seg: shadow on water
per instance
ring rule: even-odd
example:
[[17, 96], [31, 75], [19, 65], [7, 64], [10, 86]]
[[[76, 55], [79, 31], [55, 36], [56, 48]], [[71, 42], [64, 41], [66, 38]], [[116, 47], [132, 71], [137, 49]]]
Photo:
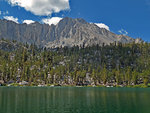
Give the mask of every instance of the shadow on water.
[[0, 113], [149, 113], [150, 109], [149, 107], [150, 105], [150, 89], [119, 88], [88, 88], [80, 87], [82, 88], [70, 87], [52, 87], [54, 88], [46, 87], [41, 88], [37, 87], [5, 87], [1, 87], [0, 90]]

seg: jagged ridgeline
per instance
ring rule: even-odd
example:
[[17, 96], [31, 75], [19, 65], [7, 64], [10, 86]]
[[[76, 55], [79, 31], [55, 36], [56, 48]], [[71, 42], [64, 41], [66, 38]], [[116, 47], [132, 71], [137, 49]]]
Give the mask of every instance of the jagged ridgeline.
[[56, 26], [54, 25], [48, 26], [50, 25], [45, 24], [41, 24], [37, 22], [28, 25], [26, 24], [18, 24], [14, 22], [5, 20], [0, 20], [0, 38], [2, 38], [10, 40], [16, 40], [19, 42], [27, 43], [30, 44], [34, 43], [39, 46], [42, 46], [50, 48], [60, 47], [69, 46], [67, 47], [80, 46], [86, 46], [84, 47], [95, 45], [102, 45], [103, 43], [108, 44], [116, 42], [126, 43], [135, 42], [141, 42], [141, 40], [139, 39], [134, 39], [127, 36], [121, 35], [117, 35], [103, 28], [99, 28], [97, 25], [89, 23], [82, 19], [74, 19], [66, 17], [67, 18], [62, 19]]
[[[150, 79], [150, 43], [142, 43], [134, 44], [136, 43], [122, 44], [115, 44], [99, 46], [99, 45], [87, 47], [82, 48], [78, 46], [71, 47], [57, 48], [53, 49], [39, 48], [35, 45], [22, 44], [15, 41], [1, 40], [0, 43], [0, 84], [5, 85], [36, 85], [53, 85], [51, 84], [58, 85], [91, 85], [122, 86], [135, 85], [148, 86]], [[8, 47], [7, 49], [4, 47]]]

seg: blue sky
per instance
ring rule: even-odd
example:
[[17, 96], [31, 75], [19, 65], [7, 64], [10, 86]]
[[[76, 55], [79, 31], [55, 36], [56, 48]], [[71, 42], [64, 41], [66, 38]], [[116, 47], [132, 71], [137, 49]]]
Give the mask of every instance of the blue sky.
[[42, 2], [43, 0], [0, 0], [0, 17], [1, 19], [6, 18], [4, 19], [9, 19], [10, 16], [14, 18], [17, 22], [21, 23], [25, 20], [30, 20], [37, 21], [41, 22], [44, 19], [49, 19], [53, 17], [62, 17], [60, 18], [67, 17], [78, 18], [82, 18], [89, 22], [98, 23], [103, 23], [109, 26], [110, 31], [111, 31], [118, 34], [126, 34], [131, 37], [135, 38], [139, 37], [146, 41], [150, 41], [150, 0], [44, 0], [46, 2]]

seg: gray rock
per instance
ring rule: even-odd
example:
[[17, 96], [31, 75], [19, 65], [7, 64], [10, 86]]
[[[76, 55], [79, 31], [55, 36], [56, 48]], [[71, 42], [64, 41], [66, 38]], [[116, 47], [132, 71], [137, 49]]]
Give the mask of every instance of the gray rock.
[[41, 46], [49, 48], [62, 47], [66, 46], [70, 47], [75, 46], [90, 46], [98, 44], [98, 45], [102, 45], [103, 43], [108, 44], [115, 42], [127, 43], [134, 42], [139, 42], [139, 41], [130, 37], [123, 35], [118, 35], [111, 32], [103, 28], [99, 28], [97, 25], [89, 23], [82, 19], [74, 19], [66, 17], [67, 18], [62, 19], [57, 25], [52, 25], [50, 26], [46, 24], [41, 24], [37, 22], [28, 25], [26, 24], [18, 24], [14, 22], [5, 20], [0, 20], [0, 38], [2, 38], [12, 40], [16, 40], [20, 42], [29, 43], [29, 44], [34, 43], [39, 46]]
[[4, 81], [2, 80], [0, 80], [0, 86], [4, 84]]
[[22, 85], [28, 85], [28, 82], [24, 81], [23, 81], [18, 84]]

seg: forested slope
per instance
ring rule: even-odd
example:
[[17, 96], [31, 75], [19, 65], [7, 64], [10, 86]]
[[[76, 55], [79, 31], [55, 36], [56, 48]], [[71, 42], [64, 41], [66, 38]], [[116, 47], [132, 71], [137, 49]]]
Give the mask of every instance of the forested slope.
[[[23, 81], [26, 81], [28, 85], [37, 85], [41, 84], [44, 85], [48, 84], [71, 85], [100, 85], [115, 86], [119, 85], [122, 86], [143, 84], [148, 85], [150, 78], [150, 43], [141, 43], [137, 44], [133, 43], [127, 44], [118, 44], [114, 43], [110, 45], [96, 46], [81, 48], [77, 46], [70, 48], [66, 47], [62, 48], [49, 49], [43, 48], [38, 48], [36, 45], [20, 44], [20, 47], [13, 50], [8, 51], [4, 49], [0, 49], [0, 80], [4, 82], [3, 84], [15, 83], [19, 83]], [[6, 41], [8, 45], [14, 43], [12, 42]], [[16, 43], [18, 42], [13, 42]]]

